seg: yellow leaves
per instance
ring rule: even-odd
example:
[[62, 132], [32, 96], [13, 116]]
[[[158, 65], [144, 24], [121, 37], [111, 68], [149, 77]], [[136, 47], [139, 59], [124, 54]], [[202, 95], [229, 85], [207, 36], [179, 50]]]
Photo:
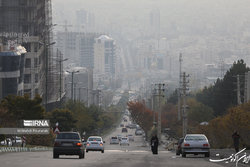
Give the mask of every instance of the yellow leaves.
[[232, 133], [236, 130], [238, 131], [242, 139], [241, 144], [244, 146], [250, 146], [250, 140], [249, 142], [250, 134], [250, 103], [246, 103], [248, 104], [243, 104], [239, 106], [230, 108], [225, 116], [219, 117], [216, 118], [210, 121], [208, 127], [204, 129], [203, 129], [205, 134], [206, 133], [211, 141], [212, 141], [212, 146], [221, 148], [228, 147], [232, 147]]

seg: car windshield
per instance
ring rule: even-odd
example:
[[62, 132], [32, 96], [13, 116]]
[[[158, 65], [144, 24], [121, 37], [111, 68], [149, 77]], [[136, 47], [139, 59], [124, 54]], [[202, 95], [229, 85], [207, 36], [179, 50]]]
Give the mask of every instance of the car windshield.
[[88, 141], [101, 141], [101, 138], [89, 138]]
[[185, 140], [190, 140], [188, 141], [193, 140], [206, 140], [205, 136], [186, 136]]
[[122, 138], [122, 140], [127, 140], [127, 138]]
[[117, 139], [117, 137], [113, 137], [110, 139]]
[[57, 135], [57, 139], [80, 139], [79, 135], [76, 133], [60, 133]]

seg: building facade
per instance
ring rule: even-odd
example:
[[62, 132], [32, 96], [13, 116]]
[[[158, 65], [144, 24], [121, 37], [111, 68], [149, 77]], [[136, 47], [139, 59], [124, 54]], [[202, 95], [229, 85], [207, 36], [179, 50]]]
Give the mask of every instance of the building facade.
[[25, 54], [18, 54], [15, 52], [0, 52], [0, 99], [2, 99], [7, 96], [10, 95], [21, 95], [21, 97], [24, 93], [24, 85], [23, 87], [24, 81], [24, 74], [23, 76], [24, 68], [24, 64]]
[[98, 83], [99, 82], [105, 81], [112, 80], [115, 78], [116, 70], [116, 45], [114, 40], [106, 35], [101, 35], [101, 36], [95, 39], [94, 50], [94, 82]]
[[[31, 98], [34, 98], [37, 93], [45, 99], [45, 95], [49, 99], [49, 95], [54, 93], [47, 90], [51, 88], [49, 84], [53, 83], [53, 78], [51, 73], [52, 65], [51, 61], [52, 57], [51, 50], [49, 44], [51, 40], [51, 27], [52, 23], [51, 12], [51, 0], [0, 0], [0, 38], [2, 41], [2, 43], [5, 47], [5, 51], [13, 51], [17, 46], [21, 45], [25, 48], [27, 52], [25, 58], [24, 81], [23, 87], [25, 94], [29, 94]], [[53, 88], [49, 90], [54, 90]]]

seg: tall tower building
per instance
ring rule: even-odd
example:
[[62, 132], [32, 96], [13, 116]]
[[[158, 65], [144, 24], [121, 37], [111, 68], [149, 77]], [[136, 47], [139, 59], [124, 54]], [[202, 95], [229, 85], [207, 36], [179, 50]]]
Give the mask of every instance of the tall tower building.
[[116, 70], [115, 65], [116, 67], [116, 56], [115, 52], [116, 48], [115, 41], [111, 38], [106, 35], [103, 35], [98, 38], [95, 39], [94, 50], [94, 80], [96, 81], [113, 79], [115, 76]]

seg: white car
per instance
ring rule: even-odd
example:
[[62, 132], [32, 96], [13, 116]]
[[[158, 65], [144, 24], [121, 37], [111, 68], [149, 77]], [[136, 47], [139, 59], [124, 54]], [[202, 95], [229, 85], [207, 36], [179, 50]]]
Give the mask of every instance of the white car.
[[120, 143], [120, 145], [128, 145], [129, 147], [129, 141], [128, 137], [122, 137]]
[[111, 137], [110, 140], [110, 144], [119, 144], [119, 140], [117, 136], [113, 137]]
[[100, 152], [104, 153], [104, 143], [105, 143], [102, 139], [101, 137], [97, 136], [90, 136], [87, 141], [86, 146], [86, 152], [91, 151], [102, 151]]
[[8, 139], [1, 141], [1, 145], [6, 146], [12, 146], [13, 144], [10, 138], [6, 138]]
[[187, 134], [184, 139], [182, 144], [181, 145], [181, 150], [182, 148], [181, 154], [182, 152], [182, 157], [186, 157], [186, 154], [195, 154], [193, 155], [204, 154], [206, 158], [210, 156], [210, 146], [209, 142], [207, 138], [204, 134]]

